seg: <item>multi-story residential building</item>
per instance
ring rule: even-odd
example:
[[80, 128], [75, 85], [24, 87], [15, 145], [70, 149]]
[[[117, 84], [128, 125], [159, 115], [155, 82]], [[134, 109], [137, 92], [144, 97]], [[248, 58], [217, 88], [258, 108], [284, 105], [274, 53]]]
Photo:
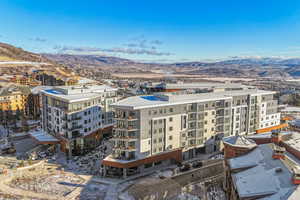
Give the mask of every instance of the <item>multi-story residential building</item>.
[[0, 88], [0, 110], [5, 111], [10, 111], [14, 112], [18, 111], [25, 112], [25, 107], [27, 100], [27, 98], [30, 92], [30, 88], [26, 86], [19, 86], [11, 84], [12, 85], [10, 85]]
[[128, 175], [159, 164], [162, 162], [166, 163], [175, 160], [180, 162], [182, 158], [187, 159], [195, 157], [197, 153], [215, 151], [219, 149], [220, 141], [224, 136], [239, 135], [246, 135], [261, 130], [267, 131], [280, 128], [280, 115], [277, 111], [277, 101], [272, 99], [274, 92], [257, 90], [241, 90], [226, 92], [217, 92], [183, 95], [159, 94], [151, 96], [140, 96], [130, 97], [120, 101], [112, 105], [115, 110], [116, 119], [116, 123], [114, 135], [114, 149], [113, 154], [104, 159], [103, 164], [106, 168], [113, 168], [119, 174]]
[[26, 114], [28, 118], [37, 120], [38, 119], [40, 118], [41, 112], [41, 107], [40, 92], [43, 90], [51, 89], [54, 87], [50, 86], [38, 86], [31, 88], [31, 91], [29, 95], [28, 96], [26, 106]]
[[69, 154], [66, 154], [70, 156], [73, 154], [79, 154], [90, 148], [94, 148], [99, 142], [104, 132], [111, 131], [114, 122], [113, 119], [113, 113], [110, 108], [110, 104], [115, 103], [117, 99], [116, 93], [117, 89], [102, 85], [91, 85], [87, 86], [66, 86], [56, 87], [52, 89], [45, 90], [41, 92], [42, 115], [42, 126], [43, 130], [61, 140], [61, 149]]

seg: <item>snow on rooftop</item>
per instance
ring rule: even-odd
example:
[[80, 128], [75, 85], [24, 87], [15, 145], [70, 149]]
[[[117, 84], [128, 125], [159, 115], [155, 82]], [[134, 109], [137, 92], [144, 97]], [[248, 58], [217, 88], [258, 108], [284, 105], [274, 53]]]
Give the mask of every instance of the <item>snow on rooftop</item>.
[[252, 140], [243, 136], [233, 136], [229, 137], [223, 138], [223, 142], [224, 142], [228, 144], [236, 146], [252, 148], [257, 146], [257, 144]]
[[29, 134], [38, 141], [41, 142], [58, 142], [60, 141], [51, 135], [40, 129], [36, 129], [38, 130], [30, 131]]
[[[268, 195], [260, 199], [271, 200], [286, 199], [297, 189], [297, 185], [292, 184], [292, 173], [285, 165], [280, 159], [273, 159], [272, 156], [273, 151], [269, 144], [264, 144], [260, 145], [252, 151], [247, 154], [235, 158], [229, 159], [229, 164], [231, 169], [249, 168], [242, 171], [236, 173], [232, 172], [232, 177], [234, 181], [235, 186], [241, 198], [252, 197], [263, 195]], [[280, 168], [282, 170], [279, 172], [275, 172]]]
[[296, 150], [300, 152], [300, 133], [296, 132], [293, 133], [295, 134], [291, 134], [291, 137], [287, 140], [283, 141], [283, 142]]
[[118, 89], [105, 85], [90, 85], [88, 86], [76, 85], [74, 86], [62, 86], [56, 87], [52, 89], [43, 90], [43, 93], [53, 97], [56, 97], [70, 102], [83, 101], [93, 98], [101, 97], [103, 93], [104, 92], [115, 91]]
[[300, 119], [296, 119], [290, 122], [288, 123], [293, 126], [300, 127]]
[[285, 107], [285, 108], [280, 111], [282, 112], [300, 112], [300, 107], [296, 107], [288, 106], [289, 107]]
[[32, 95], [33, 94], [37, 94], [43, 90], [53, 89], [52, 88], [54, 87], [52, 86], [35, 86], [37, 87], [33, 87], [31, 90]]
[[252, 96], [267, 94], [275, 94], [271, 91], [266, 91], [254, 89], [249, 90], [241, 90], [226, 92], [213, 92], [197, 94], [163, 94], [155, 95], [155, 97], [152, 95], [148, 97], [146, 96], [137, 96], [129, 97], [116, 103], [111, 105], [118, 107], [125, 107], [133, 109], [139, 109], [152, 107], [163, 106], [183, 104], [190, 103], [201, 102], [226, 99], [230, 99], [234, 96], [249, 95], [254, 95]]

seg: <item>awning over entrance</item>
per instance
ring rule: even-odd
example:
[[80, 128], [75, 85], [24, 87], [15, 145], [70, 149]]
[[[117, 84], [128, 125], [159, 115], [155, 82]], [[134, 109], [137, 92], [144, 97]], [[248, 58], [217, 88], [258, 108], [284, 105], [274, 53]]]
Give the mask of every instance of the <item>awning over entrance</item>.
[[39, 130], [30, 131], [29, 134], [30, 136], [40, 144], [58, 144], [59, 142], [60, 141], [53, 136], [49, 134], [44, 131], [39, 129]]

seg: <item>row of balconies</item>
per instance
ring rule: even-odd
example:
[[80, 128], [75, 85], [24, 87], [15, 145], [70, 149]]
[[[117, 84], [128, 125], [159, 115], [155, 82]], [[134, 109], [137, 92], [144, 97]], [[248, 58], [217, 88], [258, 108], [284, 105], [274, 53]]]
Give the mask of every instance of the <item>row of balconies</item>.
[[76, 125], [71, 127], [67, 130], [72, 131], [77, 129], [81, 129], [82, 127], [82, 125]]
[[125, 126], [122, 126], [118, 125], [120, 126], [116, 125], [113, 127], [116, 129], [126, 130], [130, 131], [134, 131], [138, 129], [137, 126], [127, 126], [123, 125]]
[[134, 146], [118, 145], [116, 145], [113, 147], [115, 150], [130, 151], [135, 151], [136, 149], [136, 147]]

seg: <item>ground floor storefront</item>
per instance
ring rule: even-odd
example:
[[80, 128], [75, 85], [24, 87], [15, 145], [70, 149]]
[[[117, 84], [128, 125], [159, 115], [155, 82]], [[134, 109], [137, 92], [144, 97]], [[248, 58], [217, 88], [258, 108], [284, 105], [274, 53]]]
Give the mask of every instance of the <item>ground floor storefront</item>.
[[106, 177], [123, 178], [137, 174], [146, 172], [152, 170], [158, 169], [172, 164], [177, 164], [182, 162], [182, 151], [183, 150], [180, 149], [176, 150], [152, 156], [142, 159], [137, 160], [129, 161], [116, 160], [110, 157], [105, 158], [102, 162], [103, 170], [102, 175]]

